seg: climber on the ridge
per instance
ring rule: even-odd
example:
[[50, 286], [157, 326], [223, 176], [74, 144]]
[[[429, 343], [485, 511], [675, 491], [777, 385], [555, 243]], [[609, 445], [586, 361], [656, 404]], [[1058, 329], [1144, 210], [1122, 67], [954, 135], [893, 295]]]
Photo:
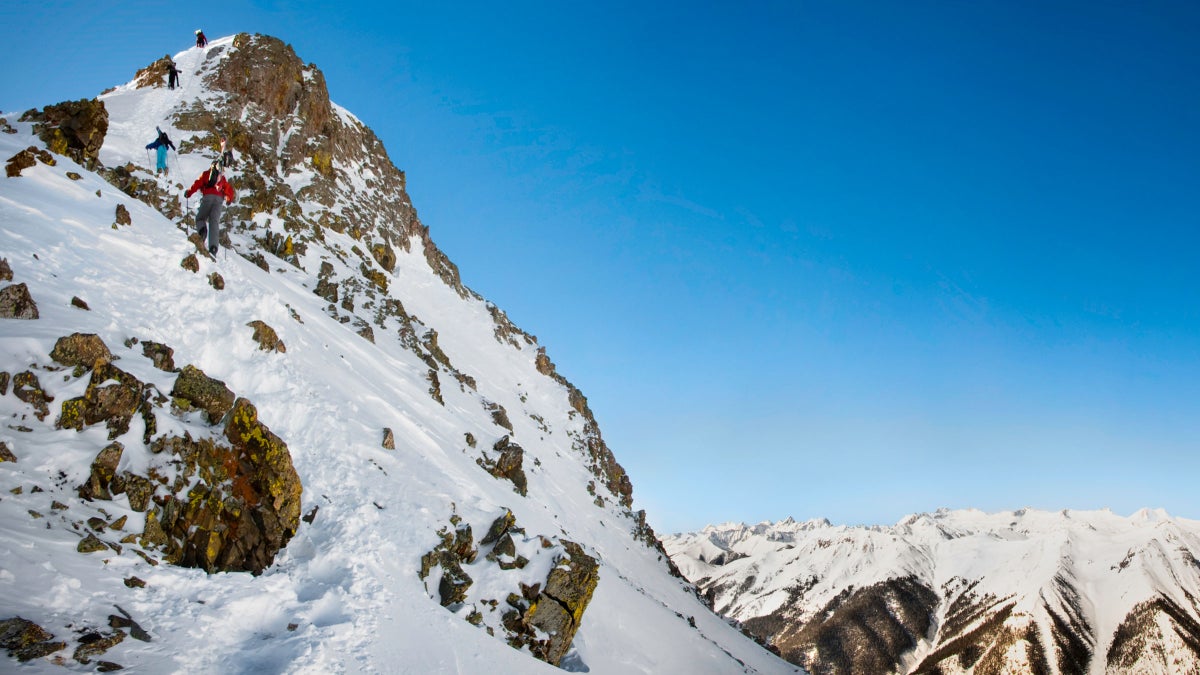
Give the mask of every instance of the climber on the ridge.
[[172, 90], [176, 87], [179, 82], [179, 76], [180, 72], [173, 61], [168, 61], [168, 88]]
[[156, 171], [156, 175], [161, 173], [165, 175], [169, 174], [167, 163], [167, 152], [168, 148], [175, 149], [175, 147], [165, 132], [156, 126], [157, 135], [156, 140], [146, 146], [147, 149], [156, 149], [157, 156]]
[[196, 46], [202, 48], [207, 45], [207, 39], [202, 31], [198, 29], [195, 31], [196, 37]]
[[231, 204], [234, 198], [234, 191], [222, 174], [219, 165], [219, 160], [214, 160], [208, 170], [202, 173], [185, 193], [186, 198], [199, 190], [203, 195], [196, 217], [196, 229], [202, 241], [207, 235], [209, 252], [215, 256], [218, 249], [219, 235], [219, 226], [222, 209], [222, 198], [226, 204]]
[[232, 149], [228, 147], [228, 141], [225, 136], [221, 136], [220, 147], [220, 160], [222, 168], [230, 167], [234, 162], [234, 157]]

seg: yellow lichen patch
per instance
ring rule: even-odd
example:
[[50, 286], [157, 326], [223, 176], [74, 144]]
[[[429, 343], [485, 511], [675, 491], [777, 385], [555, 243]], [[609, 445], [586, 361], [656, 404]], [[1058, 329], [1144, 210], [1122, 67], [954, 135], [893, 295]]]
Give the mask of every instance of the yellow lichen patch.
[[86, 401], [81, 397], [65, 401], [62, 406], [62, 410], [59, 418], [56, 423], [57, 428], [64, 429], [75, 429], [81, 432], [84, 426], [83, 415], [86, 408]]
[[318, 150], [311, 157], [314, 169], [323, 176], [328, 177], [332, 177], [332, 157], [329, 152]]

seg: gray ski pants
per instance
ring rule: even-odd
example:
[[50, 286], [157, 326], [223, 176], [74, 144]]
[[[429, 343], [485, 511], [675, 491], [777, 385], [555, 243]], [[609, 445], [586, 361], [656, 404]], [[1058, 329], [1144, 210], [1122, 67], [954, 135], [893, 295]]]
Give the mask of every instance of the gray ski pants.
[[207, 229], [207, 240], [210, 248], [217, 247], [219, 242], [219, 232], [224, 196], [217, 194], [205, 194], [202, 198], [196, 218], [196, 231], [202, 233]]

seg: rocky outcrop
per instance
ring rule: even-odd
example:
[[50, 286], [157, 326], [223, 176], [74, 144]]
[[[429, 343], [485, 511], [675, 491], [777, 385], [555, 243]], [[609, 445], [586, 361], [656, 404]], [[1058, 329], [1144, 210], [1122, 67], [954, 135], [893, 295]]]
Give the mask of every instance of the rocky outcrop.
[[558, 665], [569, 649], [572, 641], [581, 624], [583, 615], [599, 581], [598, 563], [575, 542], [563, 541], [565, 552], [557, 558], [546, 580], [544, 587], [524, 609], [519, 606], [506, 617], [506, 626], [512, 626], [515, 630], [509, 641], [515, 647], [528, 647], [535, 656], [553, 665]]
[[[484, 627], [491, 634], [501, 630], [509, 646], [526, 650], [547, 663], [558, 665], [569, 649], [599, 580], [599, 563], [577, 543], [564, 540], [556, 544], [553, 540], [542, 536], [528, 537], [510, 510], [505, 509], [491, 524], [477, 546], [473, 540], [471, 527], [456, 516], [451, 516], [451, 526], [439, 531], [440, 542], [421, 558], [419, 577], [428, 584], [437, 579], [437, 596], [443, 606], [456, 612], [467, 605], [476, 608], [466, 614], [467, 622]], [[465, 569], [475, 563], [481, 552], [484, 559], [512, 576], [513, 589], [501, 603], [498, 598], [472, 597], [473, 580]], [[531, 556], [552, 555], [550, 570], [545, 578], [523, 578], [530, 561], [521, 549]], [[487, 618], [498, 613], [500, 617], [498, 626]]]
[[299, 525], [302, 489], [285, 444], [257, 419], [257, 411], [246, 399], [237, 399], [224, 424], [224, 436], [229, 445], [212, 440], [173, 436], [155, 440], [154, 454], [165, 453], [179, 469], [170, 495], [154, 496], [155, 507], [147, 516], [142, 544], [161, 548], [167, 561], [208, 571], [247, 571], [258, 574], [272, 563], [275, 555], [293, 536]]
[[[124, 454], [131, 451], [127, 444], [115, 440], [97, 453], [87, 480], [77, 491], [87, 500], [112, 500], [124, 494], [133, 510], [147, 513], [144, 530], [139, 540], [144, 547], [159, 548], [168, 562], [207, 570], [262, 572], [296, 531], [299, 524], [302, 488], [286, 444], [258, 419], [257, 410], [247, 399], [237, 397], [221, 382], [188, 365], [178, 376], [172, 390], [175, 411], [199, 409], [207, 423], [219, 426], [221, 436], [194, 438], [189, 434], [156, 437], [157, 417], [170, 399], [111, 363], [112, 353], [96, 335], [76, 334], [59, 339], [52, 353], [58, 364], [75, 367], [76, 377], [90, 375], [84, 395], [64, 401], [56, 427], [81, 431], [104, 422], [111, 439], [126, 439], [133, 415], [140, 414], [144, 422], [143, 447], [132, 450], [149, 454], [148, 473], [118, 472]], [[47, 398], [32, 372], [18, 374], [20, 393], [42, 415], [48, 412]], [[147, 342], [147, 355], [170, 355], [170, 347]], [[88, 535], [100, 549], [109, 546], [92, 534]]]
[[19, 177], [25, 169], [35, 166], [38, 161], [50, 166], [55, 166], [57, 162], [53, 158], [50, 153], [43, 149], [31, 146], [26, 149], [19, 152], [7, 160], [6, 165], [6, 175], [10, 178]]
[[486, 454], [477, 460], [477, 463], [495, 477], [509, 480], [514, 485], [514, 491], [523, 496], [527, 494], [527, 479], [522, 466], [523, 465], [524, 449], [512, 442], [509, 436], [504, 436], [494, 444], [492, 450], [497, 454], [496, 458]]
[[52, 152], [70, 157], [78, 163], [90, 169], [99, 167], [98, 155], [108, 130], [108, 113], [103, 101], [84, 99], [77, 101], [71, 101], [48, 106], [40, 112], [32, 111], [22, 116], [22, 121], [33, 121], [35, 132]]
[[114, 439], [128, 432], [133, 415], [140, 410], [147, 420], [146, 438], [153, 434], [154, 428], [153, 415], [145, 398], [151, 393], [143, 383], [130, 374], [103, 360], [97, 360], [91, 371], [90, 379], [84, 395], [63, 402], [62, 411], [56, 425], [57, 427], [82, 431], [85, 427], [104, 422], [109, 430], [109, 440]]

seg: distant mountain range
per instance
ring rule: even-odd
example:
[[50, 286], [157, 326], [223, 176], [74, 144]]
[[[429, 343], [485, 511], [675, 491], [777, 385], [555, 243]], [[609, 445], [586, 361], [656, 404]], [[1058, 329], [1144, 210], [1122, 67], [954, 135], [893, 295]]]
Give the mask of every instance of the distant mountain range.
[[1143, 510], [1125, 518], [1107, 511], [1048, 512], [1024, 509], [1012, 512], [942, 511], [910, 516], [891, 527], [845, 527], [820, 521], [720, 525], [663, 539], [675, 564], [721, 615], [737, 623], [787, 659], [817, 675], [873, 673], [975, 674], [1022, 673], [1070, 674], [1121, 673], [1200, 673], [1200, 521], [1173, 518], [1161, 511]]

